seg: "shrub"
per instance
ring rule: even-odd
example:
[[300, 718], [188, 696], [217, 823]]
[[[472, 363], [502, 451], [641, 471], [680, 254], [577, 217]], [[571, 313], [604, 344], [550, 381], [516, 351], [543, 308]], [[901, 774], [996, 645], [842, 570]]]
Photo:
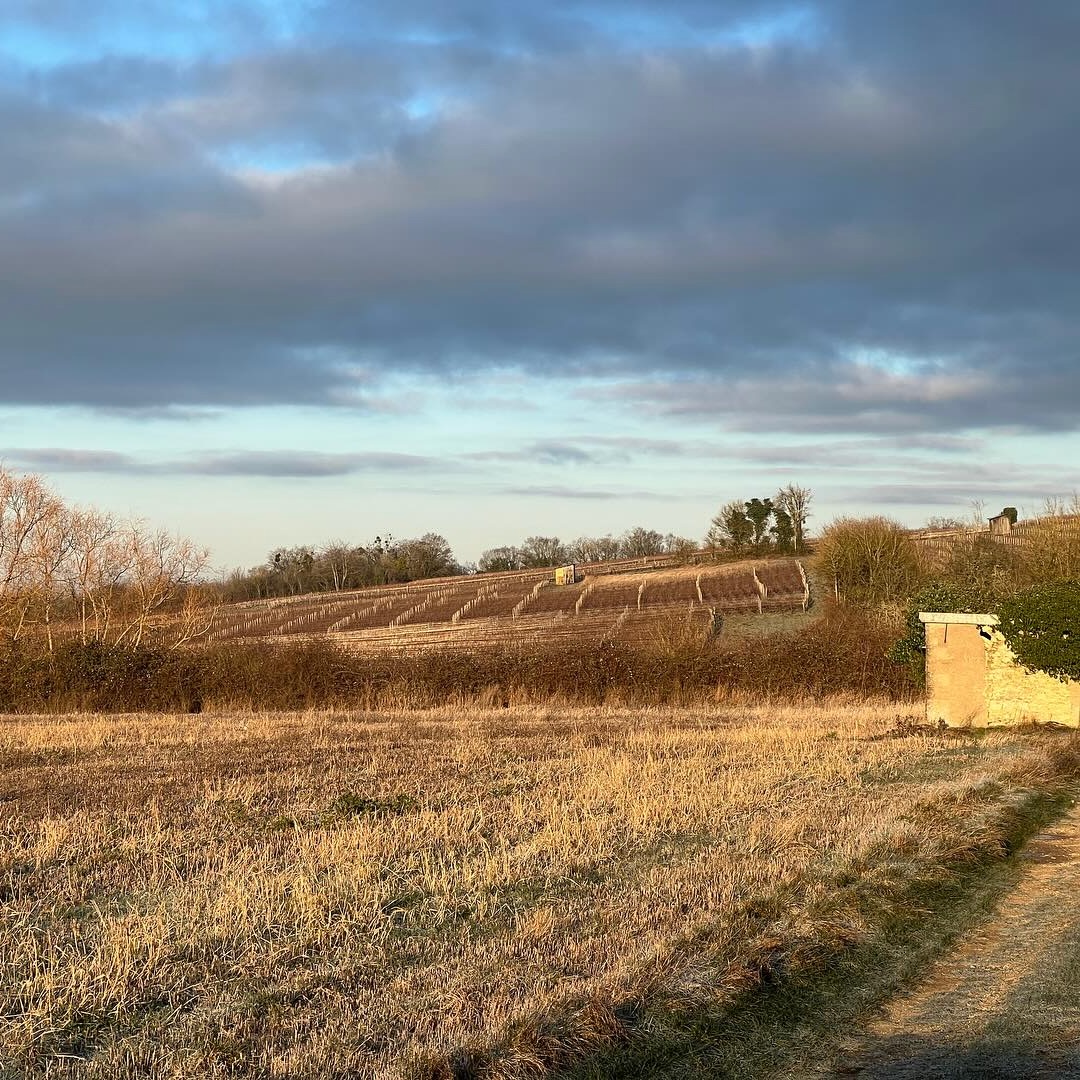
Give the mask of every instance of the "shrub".
[[1019, 661], [1029, 669], [1044, 672], [1060, 679], [1080, 679], [1080, 581], [1064, 581], [1037, 585], [1003, 602], [999, 613], [1001, 633]]
[[948, 556], [940, 570], [941, 579], [952, 584], [984, 611], [996, 610], [1000, 602], [1032, 582], [1027, 564], [1020, 556], [1020, 549], [996, 541], [987, 532], [956, 540], [951, 546]]
[[918, 583], [920, 576], [919, 556], [908, 530], [898, 523], [883, 517], [837, 519], [825, 529], [816, 546], [818, 568], [833, 587], [838, 600], [869, 604], [876, 604], [909, 596]]

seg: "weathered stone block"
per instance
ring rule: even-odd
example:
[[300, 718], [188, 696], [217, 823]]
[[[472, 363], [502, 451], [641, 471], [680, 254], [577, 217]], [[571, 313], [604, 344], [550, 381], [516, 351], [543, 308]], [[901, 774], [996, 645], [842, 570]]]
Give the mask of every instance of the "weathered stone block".
[[934, 724], [942, 722], [952, 727], [981, 727], [1036, 722], [1080, 726], [1080, 683], [1061, 681], [1043, 673], [1029, 671], [1019, 665], [997, 627], [996, 615], [924, 612], [919, 615], [926, 628], [927, 722]]

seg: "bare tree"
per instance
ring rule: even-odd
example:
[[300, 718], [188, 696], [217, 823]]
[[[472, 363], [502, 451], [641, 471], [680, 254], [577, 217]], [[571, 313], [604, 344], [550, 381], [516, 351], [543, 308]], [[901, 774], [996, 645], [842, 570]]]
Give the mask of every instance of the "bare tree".
[[141, 521], [132, 521], [125, 529], [130, 558], [130, 565], [127, 574], [129, 601], [124, 628], [117, 637], [118, 641], [128, 640], [133, 645], [140, 645], [153, 618], [166, 609], [170, 602], [180, 598], [186, 587], [194, 583], [207, 565], [208, 552], [187, 539], [174, 536], [163, 529], [150, 532]]
[[478, 562], [478, 571], [485, 572], [511, 570], [517, 570], [523, 567], [522, 555], [520, 549], [515, 546], [500, 546], [483, 552]]
[[45, 485], [39, 477], [31, 475], [17, 476], [0, 467], [0, 624], [14, 640], [19, 637], [25, 625], [34, 598], [35, 586], [33, 553], [45, 543], [41, 534], [50, 530], [50, 521], [63, 511], [62, 503]]
[[619, 539], [610, 535], [598, 537], [580, 537], [569, 546], [568, 553], [570, 561], [577, 563], [583, 563], [613, 561], [619, 557], [621, 544]]
[[12, 641], [33, 634], [41, 639], [50, 654], [55, 650], [57, 624], [66, 619], [66, 629], [85, 644], [92, 639], [140, 645], [152, 624], [158, 624], [179, 642], [197, 635], [207, 616], [203, 589], [192, 589], [207, 564], [207, 551], [164, 530], [151, 531], [141, 521], [122, 524], [109, 515], [90, 509], [70, 509], [35, 475], [18, 476], [0, 467], [0, 628]]
[[73, 515], [59, 500], [55, 500], [48, 513], [42, 517], [32, 535], [26, 555], [32, 581], [31, 594], [45, 632], [48, 652], [54, 653], [53, 614], [56, 606], [63, 596], [64, 571], [74, 546]]
[[813, 494], [811, 490], [794, 483], [790, 483], [778, 490], [772, 501], [790, 517], [794, 535], [794, 549], [797, 554], [804, 550], [806, 525], [809, 517]]
[[66, 569], [68, 591], [78, 613], [81, 641], [85, 645], [92, 636], [99, 640], [108, 640], [119, 592], [132, 562], [132, 554], [119, 523], [111, 515], [91, 509], [79, 509], [71, 513], [71, 544]]
[[625, 557], [642, 557], [660, 554], [664, 551], [664, 536], [657, 531], [638, 526], [627, 530], [621, 539], [621, 554]]
[[531, 536], [525, 539], [521, 548], [523, 562], [526, 567], [533, 568], [556, 566], [567, 561], [568, 553], [561, 541], [556, 537]]
[[221, 609], [220, 595], [217, 591], [195, 585], [189, 585], [184, 588], [179, 608], [175, 616], [168, 624], [170, 648], [175, 649], [189, 641], [203, 636], [211, 630]]
[[327, 579], [326, 583], [334, 591], [340, 591], [349, 587], [349, 582], [354, 556], [353, 550], [342, 540], [335, 540], [326, 544], [319, 553], [318, 560], [325, 568]]
[[692, 539], [675, 534], [668, 533], [664, 538], [664, 552], [675, 555], [681, 563], [688, 562], [692, 556], [697, 553], [699, 545]]

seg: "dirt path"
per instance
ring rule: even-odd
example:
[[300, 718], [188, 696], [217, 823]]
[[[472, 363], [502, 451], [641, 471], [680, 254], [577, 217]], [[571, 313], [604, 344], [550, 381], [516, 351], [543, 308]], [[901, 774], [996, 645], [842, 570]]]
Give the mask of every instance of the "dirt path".
[[915, 992], [890, 1004], [884, 1016], [851, 1040], [832, 1076], [867, 1080], [935, 1080], [1080, 1077], [1080, 809], [1078, 805], [1063, 819], [1031, 841], [1021, 854], [1022, 877], [991, 920], [935, 965]]

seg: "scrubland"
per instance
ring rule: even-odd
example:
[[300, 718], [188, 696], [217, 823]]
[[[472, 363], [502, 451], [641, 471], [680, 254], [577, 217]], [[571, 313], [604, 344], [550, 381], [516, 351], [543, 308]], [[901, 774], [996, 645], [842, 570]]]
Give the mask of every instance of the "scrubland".
[[0, 1056], [10, 1077], [519, 1077], [642, 1074], [687, 1032], [728, 1075], [749, 1075], [753, 1031], [726, 1042], [716, 1028], [751, 1000], [824, 975], [840, 960], [876, 949], [896, 927], [929, 920], [947, 891], [1001, 858], [1071, 790], [1080, 755], [1067, 735], [1012, 731], [954, 738], [918, 729], [913, 706], [851, 699], [799, 705], [726, 702], [692, 707], [460, 707], [427, 711], [23, 716], [0, 719], [0, 981]]

